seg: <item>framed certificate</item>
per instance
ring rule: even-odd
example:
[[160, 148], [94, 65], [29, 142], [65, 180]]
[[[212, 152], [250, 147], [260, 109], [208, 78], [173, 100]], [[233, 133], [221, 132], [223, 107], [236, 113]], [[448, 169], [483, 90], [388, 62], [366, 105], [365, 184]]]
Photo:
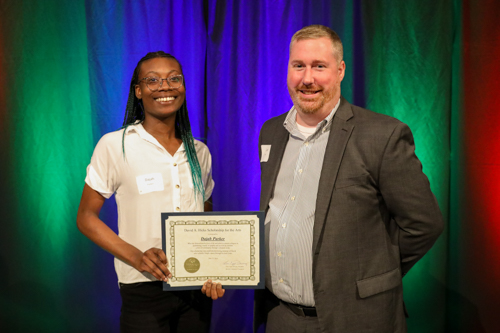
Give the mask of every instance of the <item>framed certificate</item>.
[[162, 213], [162, 247], [167, 257], [172, 278], [163, 283], [163, 290], [178, 290], [199, 289], [209, 279], [216, 283], [221, 283], [225, 289], [263, 289], [265, 276], [264, 237], [264, 212], [193, 212], [191, 213]]

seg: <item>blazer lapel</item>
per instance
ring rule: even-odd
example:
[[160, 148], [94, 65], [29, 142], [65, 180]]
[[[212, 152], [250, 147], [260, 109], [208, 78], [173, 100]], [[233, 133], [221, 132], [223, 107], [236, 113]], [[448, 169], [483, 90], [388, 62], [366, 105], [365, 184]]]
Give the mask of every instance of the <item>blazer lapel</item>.
[[326, 149], [320, 178], [316, 204], [315, 217], [313, 231], [313, 254], [319, 253], [318, 243], [323, 229], [330, 204], [331, 197], [337, 176], [341, 161], [349, 139], [355, 125], [347, 122], [353, 115], [351, 105], [341, 96], [341, 103], [332, 121], [331, 130]]
[[273, 139], [271, 141], [271, 149], [269, 159], [266, 163], [266, 167], [262, 169], [262, 180], [266, 180], [262, 184], [260, 207], [261, 211], [267, 211], [270, 199], [272, 198], [273, 192], [286, 146], [289, 138], [289, 132], [282, 126], [285, 117], [279, 117], [279, 124], [281, 125], [273, 129], [274, 131]]

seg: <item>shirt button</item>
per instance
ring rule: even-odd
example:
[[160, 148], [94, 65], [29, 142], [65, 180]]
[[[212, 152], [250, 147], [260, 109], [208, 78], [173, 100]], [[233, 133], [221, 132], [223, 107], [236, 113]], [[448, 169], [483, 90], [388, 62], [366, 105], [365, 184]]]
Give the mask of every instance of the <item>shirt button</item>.
[[326, 128], [323, 128], [322, 131], [323, 134], [326, 130]]
[[309, 145], [309, 142], [305, 142], [304, 145], [307, 146]]
[[282, 226], [284, 228], [286, 228], [286, 223], [283, 223]]
[[295, 200], [295, 196], [292, 196], [291, 199], [293, 202]]
[[283, 279], [281, 277], [279, 280], [280, 283], [283, 283]]
[[279, 252], [277, 253], [278, 257], [281, 257], [283, 255], [281, 254], [283, 253]]
[[180, 211], [180, 207], [176, 207], [176, 211]]
[[301, 174], [303, 171], [303, 169], [299, 169], [298, 172]]
[[178, 184], [174, 187], [179, 188], [180, 188], [180, 186]]
[[173, 163], [173, 166], [176, 167], [177, 165], [177, 163]]

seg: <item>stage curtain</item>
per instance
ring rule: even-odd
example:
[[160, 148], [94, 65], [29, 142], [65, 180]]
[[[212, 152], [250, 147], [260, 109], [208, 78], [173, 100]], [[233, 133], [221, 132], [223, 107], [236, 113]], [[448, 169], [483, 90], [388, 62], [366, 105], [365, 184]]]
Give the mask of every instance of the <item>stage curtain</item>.
[[[308, 24], [324, 24], [335, 30], [343, 40], [346, 71], [341, 93], [352, 103], [400, 119], [411, 127], [419, 156], [448, 225], [432, 250], [404, 278], [405, 302], [410, 315], [408, 319], [409, 332], [496, 332], [496, 311], [499, 305], [500, 243], [498, 189], [500, 184], [498, 131], [500, 31], [498, 24], [500, 5], [495, 1], [446, 0], [442, 1], [337, 0], [257, 1], [206, 0], [192, 1], [74, 1], [0, 0], [0, 166], [2, 227], [0, 243], [0, 332], [117, 332], [121, 304], [112, 257], [85, 238], [76, 228], [76, 212], [93, 148], [103, 134], [121, 128], [132, 73], [138, 61], [148, 52], [162, 50], [172, 54], [182, 63], [186, 84], [188, 109], [194, 136], [207, 143], [213, 157], [214, 211], [259, 210], [260, 168], [258, 158], [258, 133], [264, 121], [289, 110], [291, 104], [286, 85], [289, 42], [293, 32]], [[229, 290], [223, 300], [215, 301], [211, 332], [252, 332], [253, 291]], [[113, 198], [104, 205], [101, 217], [116, 231], [116, 205]]]

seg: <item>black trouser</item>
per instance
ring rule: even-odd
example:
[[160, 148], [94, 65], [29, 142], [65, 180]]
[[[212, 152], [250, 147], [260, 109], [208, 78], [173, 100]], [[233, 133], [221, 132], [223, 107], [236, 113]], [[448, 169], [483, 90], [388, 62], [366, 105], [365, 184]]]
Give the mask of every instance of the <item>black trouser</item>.
[[171, 292], [162, 290], [162, 283], [158, 281], [156, 282], [148, 282], [129, 284], [120, 284], [120, 292], [122, 299], [122, 305], [120, 321], [121, 333], [134, 333], [145, 332], [152, 333], [177, 332], [181, 333], [186, 332], [208, 332], [210, 326], [211, 310], [212, 304], [211, 300], [199, 291], [179, 291]]
[[[306, 311], [306, 314], [299, 315], [293, 304], [286, 303], [277, 298], [268, 288], [258, 293], [258, 297], [267, 314], [266, 333], [314, 333], [321, 332], [317, 315], [315, 311]], [[262, 315], [262, 312], [257, 314]]]

